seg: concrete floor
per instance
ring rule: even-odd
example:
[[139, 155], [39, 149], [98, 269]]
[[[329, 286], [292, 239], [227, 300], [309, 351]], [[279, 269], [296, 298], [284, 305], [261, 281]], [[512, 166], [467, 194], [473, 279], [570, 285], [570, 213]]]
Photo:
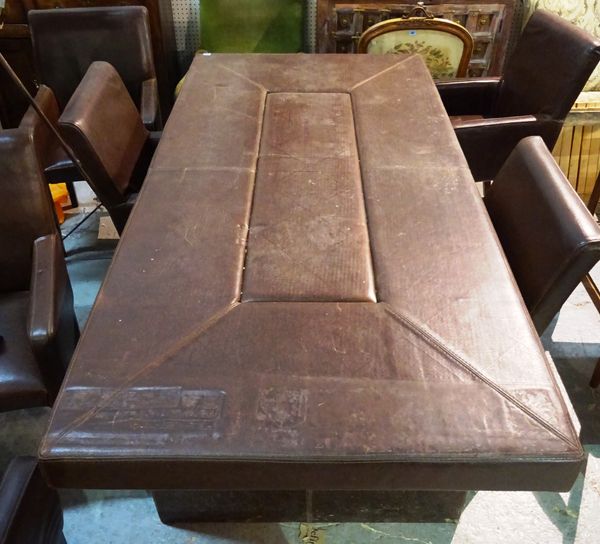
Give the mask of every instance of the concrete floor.
[[[248, 543], [275, 544], [285, 543], [314, 544], [330, 543], [381, 544], [405, 542], [437, 544], [513, 543], [526, 544], [600, 544], [600, 390], [592, 390], [587, 385], [596, 361], [600, 356], [600, 317], [581, 285], [574, 293], [542, 340], [553, 357], [582, 426], [581, 438], [589, 454], [585, 475], [581, 474], [569, 493], [479, 492], [472, 495], [459, 523], [413, 524], [338, 523], [309, 525], [297, 523], [267, 524], [198, 524], [173, 527], [161, 524], [149, 494], [143, 491], [61, 490], [65, 524], [64, 532], [70, 544]], [[69, 271], [74, 288], [77, 316], [83, 327], [110, 261], [116, 240], [97, 240], [100, 213], [96, 214], [65, 241]], [[4, 469], [12, 455], [35, 454], [49, 416], [49, 408], [0, 413], [0, 469]], [[64, 233], [79, 220], [73, 216], [63, 227]], [[600, 284], [600, 266], [592, 273]]]

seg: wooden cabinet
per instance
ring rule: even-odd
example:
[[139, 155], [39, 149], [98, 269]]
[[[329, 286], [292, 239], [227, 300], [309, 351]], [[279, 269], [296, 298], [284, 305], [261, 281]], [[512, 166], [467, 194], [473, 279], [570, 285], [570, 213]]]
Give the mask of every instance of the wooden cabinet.
[[[7, 0], [3, 15], [3, 23], [0, 29], [0, 50], [32, 93], [35, 93], [36, 85], [33, 63], [33, 58], [29, 30], [27, 23], [27, 12], [31, 9], [43, 9], [132, 5], [142, 5], [148, 8], [154, 58], [157, 74], [163, 119], [167, 116], [171, 109], [173, 92], [179, 78], [175, 38], [170, 0]], [[0, 73], [0, 122], [4, 128], [14, 127], [18, 124], [27, 106], [16, 87], [4, 73]]]
[[[425, 8], [436, 16], [453, 20], [466, 27], [473, 36], [475, 44], [468, 74], [472, 76], [500, 75], [506, 55], [512, 42], [511, 38], [519, 32], [522, 13], [522, 4], [520, 0], [430, 0], [425, 2]], [[371, 26], [383, 20], [405, 16], [415, 7], [416, 2], [402, 2], [394, 3], [387, 0], [374, 0], [368, 3], [362, 2], [327, 0], [319, 0], [317, 7], [317, 51], [324, 53], [355, 53], [358, 41], [362, 33]]]

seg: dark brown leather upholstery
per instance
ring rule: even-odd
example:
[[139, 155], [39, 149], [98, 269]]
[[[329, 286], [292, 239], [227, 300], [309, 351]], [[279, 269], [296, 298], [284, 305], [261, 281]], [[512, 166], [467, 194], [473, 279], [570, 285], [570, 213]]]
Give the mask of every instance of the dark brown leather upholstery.
[[[66, 153], [34, 108], [30, 106], [27, 110], [19, 126], [21, 129], [32, 132], [35, 147], [39, 162], [43, 167], [46, 178], [49, 183], [61, 183], [82, 180], [83, 176], [68, 157]], [[35, 97], [36, 102], [48, 119], [57, 127], [59, 112], [58, 106], [53, 91], [45, 85], [41, 85]]]
[[119, 75], [108, 62], [93, 62], [59, 118], [61, 133], [79, 159], [90, 178], [89, 182], [99, 199], [109, 212], [118, 232], [122, 231], [135, 200], [135, 193], [141, 185], [151, 158], [154, 143], [141, 121], [134, 104], [127, 92]]
[[[492, 78], [438, 82], [437, 87], [449, 115], [454, 116], [453, 125], [476, 181], [493, 179], [506, 158], [522, 138], [533, 135], [541, 135], [549, 149], [553, 147], [569, 110], [600, 59], [600, 40], [555, 15], [539, 9], [530, 18], [501, 78]], [[465, 120], [464, 115], [482, 115], [485, 119]]]
[[160, 489], [282, 490], [299, 489], [367, 490], [570, 489], [585, 456], [557, 384], [443, 107], [422, 58], [402, 55], [216, 55], [195, 57], [144, 184], [140, 197], [93, 309], [39, 453], [45, 474], [54, 486]]
[[78, 329], [74, 317], [72, 293], [65, 266], [62, 244], [57, 229], [49, 190], [36, 157], [32, 132], [21, 129], [13, 129], [0, 132], [0, 334], [4, 339], [0, 351], [0, 411], [51, 403], [58, 390], [78, 337]]
[[0, 484], [0, 544], [65, 544], [65, 539], [62, 531], [63, 525], [63, 515], [58, 495], [56, 491], [47, 486], [42, 476], [36, 459], [32, 457], [18, 457], [12, 460], [5, 473]]
[[588, 210], [561, 171], [540, 137], [530, 137], [520, 142], [501, 169], [485, 198], [485, 203], [514, 275], [537, 330], [541, 334], [578, 284], [600, 258], [600, 228]]
[[43, 175], [37, 160], [31, 133], [17, 129], [0, 131], [0, 188], [2, 196], [0, 200], [0, 292], [28, 290], [30, 283], [33, 244], [36, 238], [57, 232], [56, 222], [49, 190], [43, 179]]
[[153, 60], [147, 9], [142, 6], [119, 6], [114, 7], [32, 10], [28, 12], [29, 27], [31, 32], [36, 70], [40, 81], [53, 89], [62, 110], [66, 105], [91, 63], [95, 61], [107, 61], [113, 65], [123, 80], [132, 98], [139, 108], [144, 124], [149, 128], [160, 128], [161, 124], [155, 68]]

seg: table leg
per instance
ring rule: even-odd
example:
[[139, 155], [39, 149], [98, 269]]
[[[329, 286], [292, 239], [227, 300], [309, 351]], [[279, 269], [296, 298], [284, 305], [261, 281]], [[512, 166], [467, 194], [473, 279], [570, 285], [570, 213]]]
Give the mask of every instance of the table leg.
[[298, 490], [284, 491], [157, 490], [152, 493], [161, 522], [168, 524], [187, 522], [386, 522], [441, 522], [459, 519], [465, 505], [466, 491], [334, 491]]

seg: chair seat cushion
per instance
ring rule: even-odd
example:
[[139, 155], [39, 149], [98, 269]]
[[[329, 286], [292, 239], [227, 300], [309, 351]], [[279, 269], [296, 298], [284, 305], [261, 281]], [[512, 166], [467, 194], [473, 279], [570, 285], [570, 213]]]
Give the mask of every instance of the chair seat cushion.
[[0, 411], [36, 406], [46, 405], [48, 401], [47, 391], [32, 350], [26, 328], [29, 296], [28, 290], [10, 293], [0, 293], [0, 336], [4, 337], [0, 345]]

